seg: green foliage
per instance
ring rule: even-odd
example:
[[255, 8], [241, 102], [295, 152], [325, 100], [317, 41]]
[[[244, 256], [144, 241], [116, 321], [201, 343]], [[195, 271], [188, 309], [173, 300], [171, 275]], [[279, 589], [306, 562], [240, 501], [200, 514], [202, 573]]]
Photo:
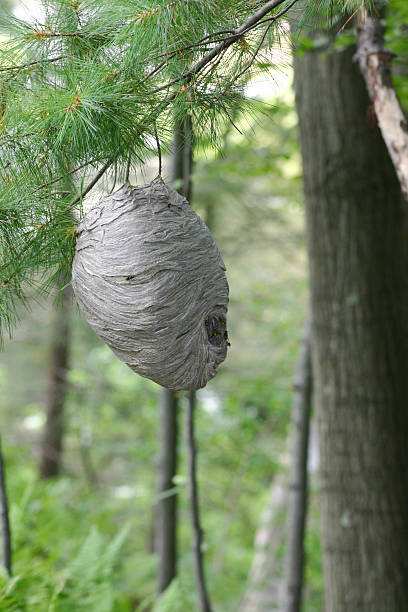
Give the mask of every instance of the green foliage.
[[403, 0], [390, 0], [387, 10], [387, 18], [386, 23], [387, 27], [386, 34], [386, 38], [387, 46], [395, 53], [395, 57], [393, 61], [393, 79], [400, 99], [406, 113], [408, 113], [408, 15], [408, 4]]
[[[4, 12], [0, 15], [0, 28], [10, 36], [2, 45], [0, 76], [0, 148], [2, 152], [0, 210], [0, 328], [11, 329], [17, 318], [16, 299], [24, 301], [27, 283], [44, 293], [63, 272], [68, 278], [75, 242], [74, 199], [101, 165], [115, 167], [115, 174], [122, 181], [129, 156], [132, 163], [139, 163], [150, 156], [156, 126], [166, 148], [173, 123], [191, 115], [199, 139], [201, 133], [216, 144], [220, 128], [244, 103], [243, 86], [257, 66], [253, 58], [263, 32], [251, 31], [245, 38], [245, 44], [239, 41], [210, 62], [205, 69], [186, 79], [182, 77], [225, 32], [233, 29], [253, 12], [253, 4], [243, 1], [136, 2], [124, 0], [114, 3], [97, 0], [43, 0], [44, 18], [30, 23]], [[263, 44], [270, 45], [273, 28], [270, 22]]]
[[196, 604], [195, 599], [192, 594], [192, 589], [187, 589], [186, 586], [181, 583], [180, 579], [174, 579], [166, 590], [157, 601], [154, 606], [152, 612], [184, 612], [187, 610], [194, 610]]
[[[115, 593], [115, 565], [122, 545], [130, 529], [125, 526], [107, 546], [97, 528], [91, 528], [90, 532], [76, 554], [64, 569], [54, 572], [45, 550], [37, 549], [31, 550], [36, 561], [32, 565], [28, 565], [11, 579], [4, 575], [0, 576], [0, 610], [17, 612], [26, 611], [70, 612], [74, 609], [95, 612], [109, 612], [130, 609], [123, 606], [119, 597]], [[31, 508], [35, 507], [32, 492], [24, 497], [21, 505], [13, 508], [13, 523], [18, 533], [27, 528], [27, 523], [31, 522], [27, 515]], [[17, 549], [24, 544], [17, 538], [15, 545]], [[24, 525], [19, 525], [19, 521], [24, 521]]]
[[13, 532], [14, 576], [10, 581], [3, 577], [0, 587], [0, 610], [47, 612], [67, 612], [71, 610], [89, 610], [93, 612], [131, 612], [130, 600], [125, 587], [142, 587], [147, 571], [152, 575], [154, 566], [144, 553], [142, 561], [132, 541], [133, 528], [142, 529], [140, 524], [130, 511], [124, 513], [124, 501], [111, 493], [115, 490], [90, 491], [86, 482], [66, 477], [54, 482], [39, 482], [28, 452], [20, 447], [9, 447], [7, 451], [9, 482], [9, 494], [11, 501], [11, 521]]

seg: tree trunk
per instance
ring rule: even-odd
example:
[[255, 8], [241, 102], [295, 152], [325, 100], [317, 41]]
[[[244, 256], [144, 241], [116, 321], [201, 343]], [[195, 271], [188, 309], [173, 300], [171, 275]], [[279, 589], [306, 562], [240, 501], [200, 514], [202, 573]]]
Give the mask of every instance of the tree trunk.
[[161, 396], [160, 419], [160, 456], [157, 488], [159, 497], [157, 505], [155, 533], [155, 549], [158, 556], [158, 593], [163, 592], [171, 582], [176, 575], [177, 545], [176, 539], [177, 531], [177, 497], [175, 493], [173, 479], [177, 470], [178, 420], [178, 396], [176, 392], [163, 389]]
[[323, 554], [326, 612], [402, 612], [407, 609], [408, 595], [408, 375], [408, 302], [407, 211], [402, 199], [400, 185], [378, 128], [367, 126], [366, 115], [369, 102], [364, 82], [352, 58], [355, 49], [326, 53], [314, 51], [295, 58], [295, 84], [304, 172], [304, 185], [311, 278], [312, 346], [315, 403], [319, 422]]
[[64, 423], [64, 406], [67, 384], [66, 377], [68, 369], [69, 349], [69, 320], [71, 297], [71, 287], [67, 286], [62, 290], [61, 303], [55, 311], [54, 326], [52, 340], [50, 363], [48, 378], [48, 386], [46, 404], [46, 421], [41, 449], [40, 476], [45, 479], [57, 476], [61, 469]]
[[190, 512], [193, 531], [193, 537], [192, 544], [197, 588], [199, 597], [201, 612], [211, 612], [212, 608], [209, 597], [207, 588], [204, 568], [202, 547], [203, 541], [203, 531], [201, 526], [199, 506], [199, 491], [197, 477], [197, 453], [195, 439], [195, 424], [196, 392], [191, 390], [188, 395], [188, 405], [186, 415], [186, 437], [188, 449], [188, 464], [190, 499]]
[[300, 612], [301, 608], [304, 567], [304, 536], [307, 512], [308, 484], [308, 473], [307, 468], [309, 440], [312, 390], [312, 378], [310, 340], [310, 319], [306, 325], [303, 335], [294, 380], [294, 398], [292, 414], [292, 449], [289, 487], [290, 495], [288, 517], [288, 535], [285, 574], [285, 612]]
[[[171, 491], [174, 487], [173, 480], [177, 470], [178, 420], [179, 405], [177, 393], [163, 388], [161, 400], [159, 445], [160, 451], [158, 482], [157, 486], [158, 498], [155, 527], [155, 550], [159, 558], [158, 579], [158, 593], [163, 592], [171, 582], [176, 575], [177, 551], [177, 494]], [[172, 180], [179, 192], [190, 200], [191, 192], [192, 146], [191, 120], [187, 120], [185, 124], [176, 126], [173, 143], [172, 168]]]
[[8, 500], [7, 495], [5, 471], [1, 440], [0, 441], [0, 501], [1, 523], [2, 549], [2, 563], [11, 577], [12, 571], [12, 559], [11, 538], [11, 534], [9, 518]]

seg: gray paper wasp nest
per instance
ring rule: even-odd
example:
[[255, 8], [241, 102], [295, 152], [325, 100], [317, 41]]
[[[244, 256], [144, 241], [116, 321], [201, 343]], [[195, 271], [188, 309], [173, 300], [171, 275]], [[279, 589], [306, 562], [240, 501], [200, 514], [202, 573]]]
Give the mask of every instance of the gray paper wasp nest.
[[170, 389], [197, 389], [203, 387], [215, 375], [217, 366], [226, 358], [228, 341], [226, 322], [228, 299], [228, 286], [223, 262], [218, 249], [206, 225], [195, 213], [184, 198], [158, 178], [149, 185], [134, 187], [127, 183], [113, 194], [105, 198], [84, 217], [77, 229], [77, 244], [72, 273], [74, 291], [81, 311], [98, 336], [107, 343], [116, 355], [138, 373]]

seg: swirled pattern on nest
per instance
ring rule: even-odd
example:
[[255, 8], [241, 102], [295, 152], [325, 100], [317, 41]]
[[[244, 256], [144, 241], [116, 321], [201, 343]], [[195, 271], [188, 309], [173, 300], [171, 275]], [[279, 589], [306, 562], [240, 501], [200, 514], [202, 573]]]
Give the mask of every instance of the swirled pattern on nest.
[[228, 342], [226, 319], [228, 300], [228, 288], [223, 261], [209, 230], [183, 197], [158, 178], [148, 185], [135, 187], [127, 183], [113, 194], [105, 198], [84, 217], [77, 229], [77, 244], [72, 273], [74, 291], [81, 311], [98, 336], [109, 345], [116, 355], [138, 373], [170, 389], [200, 389], [215, 375], [217, 366], [226, 358]]

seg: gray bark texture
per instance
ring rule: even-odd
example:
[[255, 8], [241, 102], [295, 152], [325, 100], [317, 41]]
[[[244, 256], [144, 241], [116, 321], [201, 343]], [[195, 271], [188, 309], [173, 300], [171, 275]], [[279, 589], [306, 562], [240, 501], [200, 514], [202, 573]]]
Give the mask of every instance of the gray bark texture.
[[54, 312], [54, 317], [47, 391], [46, 404], [46, 420], [41, 447], [40, 472], [41, 477], [45, 479], [57, 476], [61, 471], [64, 426], [64, 406], [67, 384], [67, 377], [69, 354], [69, 335], [70, 306], [72, 298], [71, 286], [67, 286], [62, 291], [61, 302]]
[[379, 129], [367, 126], [366, 115], [370, 102], [358, 67], [353, 61], [354, 49], [334, 52], [309, 52], [295, 59], [295, 84], [302, 153], [311, 283], [312, 351], [315, 402], [319, 426], [321, 482], [322, 534], [326, 612], [403, 612], [407, 610], [408, 594], [408, 299], [407, 208], [403, 203], [400, 186]]
[[285, 612], [300, 612], [302, 601], [302, 592], [304, 569], [304, 537], [307, 513], [308, 491], [308, 457], [310, 422], [312, 399], [312, 377], [310, 339], [310, 320], [308, 320], [303, 335], [294, 380], [294, 398], [292, 414], [292, 440], [289, 488], [290, 493], [288, 515], [288, 535], [286, 549], [285, 578]]
[[167, 388], [193, 390], [203, 387], [216, 373], [217, 366], [225, 359], [227, 352], [226, 316], [228, 301], [228, 288], [223, 261], [209, 230], [188, 204], [187, 200], [158, 178], [148, 185], [134, 187], [127, 183], [113, 194], [105, 198], [87, 214], [78, 226], [76, 251], [72, 271], [74, 291], [81, 311], [98, 336], [109, 345], [115, 354], [135, 371]]

